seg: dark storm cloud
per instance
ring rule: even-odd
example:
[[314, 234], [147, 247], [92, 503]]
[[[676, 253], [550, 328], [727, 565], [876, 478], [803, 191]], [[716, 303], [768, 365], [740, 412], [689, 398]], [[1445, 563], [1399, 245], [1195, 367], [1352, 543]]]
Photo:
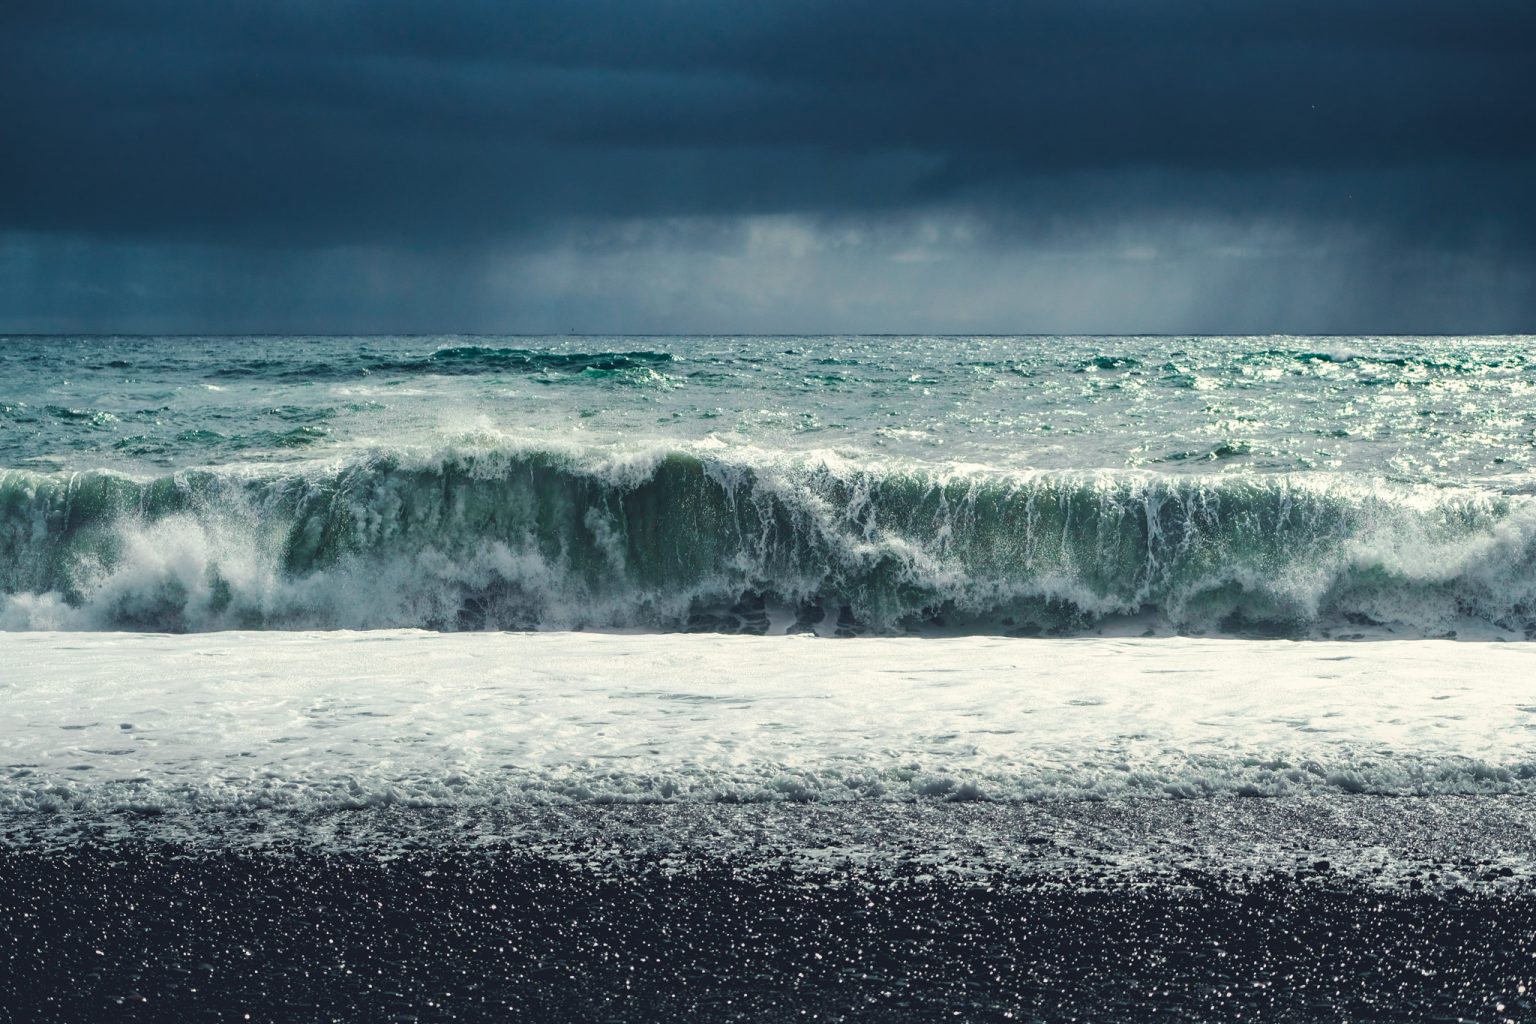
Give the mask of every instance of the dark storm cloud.
[[1041, 194], [1070, 199], [1079, 172], [1146, 171], [1141, 200], [1340, 214], [1333, 194], [1358, 179], [1375, 191], [1362, 216], [1455, 231], [1472, 224], [1529, 237], [1531, 206], [1522, 177], [1536, 149], [1536, 6], [1523, 0], [1461, 4], [1419, 0], [1307, 2], [834, 3], [560, 2], [542, 3], [91, 3], [6, 5], [1, 128], [9, 141], [0, 216], [11, 229], [336, 243], [372, 237], [449, 242], [518, 231], [572, 215], [631, 216], [888, 208], [980, 193], [1007, 207]]
[[[969, 223], [974, 246], [1121, 246], [1127, 231], [1167, 251], [1178, 221], [1215, 225], [1230, 234], [1277, 226], [1305, 237], [1302, 249], [1348, 269], [1412, 246], [1414, 267], [1449, 260], [1471, 281], [1479, 262], [1503, 273], [1536, 251], [1536, 5], [1526, 0], [1299, 0], [1059, 0], [1052, 2], [557, 0], [536, 3], [272, 2], [9, 2], [0, 7], [0, 234], [13, 238], [5, 300], [26, 291], [66, 307], [72, 288], [143, 296], [166, 285], [140, 279], [134, 246], [180, 246], [164, 265], [224, 260], [186, 308], [200, 311], [211, 295], [277, 304], [297, 286], [284, 256], [362, 246], [398, 266], [427, 255], [511, 249], [519, 259], [605, 235], [604, 224], [673, 220], [693, 225], [687, 238], [635, 247], [651, 263], [743, 234], [742, 219], [796, 215], [829, 231], [861, 230], [936, 209]], [[1536, 304], [1503, 292], [1501, 323], [1520, 321]], [[362, 304], [368, 291], [328, 257], [327, 269]], [[180, 300], [163, 297], [171, 321]]]

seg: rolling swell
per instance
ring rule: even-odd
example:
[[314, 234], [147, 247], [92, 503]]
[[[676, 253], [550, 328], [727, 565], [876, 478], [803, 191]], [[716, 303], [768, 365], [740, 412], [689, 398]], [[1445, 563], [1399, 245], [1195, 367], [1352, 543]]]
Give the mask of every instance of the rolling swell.
[[191, 631], [230, 628], [605, 628], [840, 631], [1079, 632], [1120, 616], [1138, 616], [1179, 629], [1297, 634], [1352, 622], [1439, 635], [1470, 619], [1510, 632], [1536, 634], [1536, 505], [1527, 499], [1476, 492], [1401, 488], [1344, 477], [1268, 476], [1176, 477], [1142, 473], [994, 473], [977, 469], [862, 464], [830, 456], [670, 450], [637, 454], [509, 448], [417, 455], [383, 452], [324, 467], [187, 471], [149, 480], [101, 472], [62, 475], [0, 470], [0, 626]]
[[585, 377], [589, 379], [626, 379], [661, 372], [677, 360], [669, 353], [644, 350], [586, 353], [480, 345], [443, 346], [425, 355], [403, 357], [391, 354], [343, 352], [333, 354], [329, 360], [298, 363], [271, 357], [231, 361], [211, 372], [210, 376], [221, 379], [262, 378], [293, 382], [351, 379], [372, 374], [407, 375], [467, 375], [499, 373]]

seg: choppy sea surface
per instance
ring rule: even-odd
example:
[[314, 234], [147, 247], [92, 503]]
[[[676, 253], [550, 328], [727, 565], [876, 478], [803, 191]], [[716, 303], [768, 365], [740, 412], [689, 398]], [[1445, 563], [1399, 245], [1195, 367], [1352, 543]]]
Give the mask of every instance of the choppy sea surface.
[[1070, 1021], [1526, 1021], [1536, 1012], [1536, 337], [758, 337], [42, 338], [0, 337], [0, 937], [0, 1020]]
[[1097, 337], [5, 338], [0, 350], [0, 627], [159, 630], [418, 627], [436, 630], [614, 628], [656, 631], [1050, 634], [1116, 632], [1521, 637], [1536, 633], [1536, 345], [1532, 337]]

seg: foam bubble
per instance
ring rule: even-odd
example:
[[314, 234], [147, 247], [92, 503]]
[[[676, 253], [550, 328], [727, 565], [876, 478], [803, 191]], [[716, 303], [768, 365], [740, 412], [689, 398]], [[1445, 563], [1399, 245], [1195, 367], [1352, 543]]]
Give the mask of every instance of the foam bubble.
[[633, 803], [1158, 801], [1176, 799], [1375, 795], [1536, 794], [1528, 686], [1536, 644], [1358, 643], [1190, 640], [870, 639], [841, 643], [812, 639], [578, 634], [382, 633], [52, 634], [0, 635], [6, 713], [29, 726], [0, 736], [0, 811], [318, 811], [381, 806], [454, 808]]

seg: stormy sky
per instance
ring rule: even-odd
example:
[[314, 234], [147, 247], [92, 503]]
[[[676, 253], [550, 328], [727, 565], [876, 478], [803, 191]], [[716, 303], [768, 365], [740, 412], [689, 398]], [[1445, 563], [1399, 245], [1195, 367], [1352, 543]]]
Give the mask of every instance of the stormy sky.
[[551, 0], [544, 2], [5, 0], [0, 18], [0, 331], [343, 332], [1536, 332], [1536, 4], [1528, 0], [931, 0]]

